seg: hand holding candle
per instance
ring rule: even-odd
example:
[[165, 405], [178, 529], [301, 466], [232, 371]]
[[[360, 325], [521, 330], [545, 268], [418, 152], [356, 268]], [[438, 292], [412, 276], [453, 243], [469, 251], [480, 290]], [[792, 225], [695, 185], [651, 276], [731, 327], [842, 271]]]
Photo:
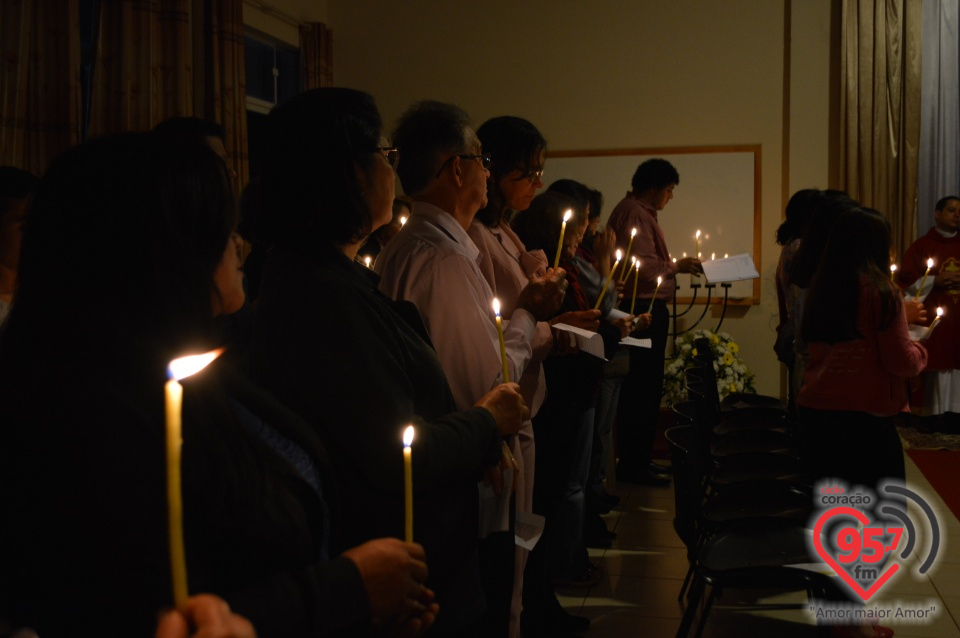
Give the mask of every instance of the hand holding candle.
[[498, 334], [502, 365], [503, 381], [505, 383], [510, 383], [509, 375], [508, 362], [506, 353], [503, 327], [500, 312], [500, 304], [498, 299], [494, 298], [493, 303], [493, 307]]
[[198, 373], [222, 353], [222, 348], [204, 354], [188, 356], [172, 360], [169, 365], [169, 380], [165, 385], [166, 447], [166, 475], [168, 510], [168, 530], [174, 605], [178, 609], [184, 608], [188, 595], [188, 583], [186, 567], [183, 527], [182, 487], [181, 466], [182, 434], [182, 405], [183, 389], [180, 380]]
[[652, 298], [648, 309], [648, 313], [652, 313], [653, 305], [659, 290], [659, 288], [662, 282], [662, 277], [658, 275], [657, 280], [657, 286], [655, 290], [654, 296]]
[[922, 341], [927, 340], [931, 336], [934, 329], [939, 324], [944, 313], [942, 307], [937, 307], [936, 312], [937, 316], [936, 316], [931, 324], [923, 334], [921, 338]]
[[[628, 242], [627, 248], [625, 253], [625, 257], [631, 255], [632, 243], [637, 233], [637, 229], [633, 228], [631, 232], [630, 240]], [[625, 267], [620, 278], [620, 282], [624, 283], [629, 273], [629, 269]]]
[[413, 492], [412, 469], [412, 442], [414, 438], [415, 430], [412, 424], [405, 429], [403, 436], [404, 473], [405, 489], [405, 541], [409, 543], [413, 543]]
[[618, 249], [615, 254], [616, 260], [612, 267], [610, 272], [605, 280], [599, 296], [594, 307], [595, 310], [599, 310], [603, 298], [618, 266], [622, 258], [622, 252]]
[[564, 214], [563, 221], [562, 220], [561, 230], [554, 262], [553, 267], [555, 270], [559, 265], [560, 256], [563, 249], [563, 242], [566, 224], [572, 216], [572, 210], [568, 209]]

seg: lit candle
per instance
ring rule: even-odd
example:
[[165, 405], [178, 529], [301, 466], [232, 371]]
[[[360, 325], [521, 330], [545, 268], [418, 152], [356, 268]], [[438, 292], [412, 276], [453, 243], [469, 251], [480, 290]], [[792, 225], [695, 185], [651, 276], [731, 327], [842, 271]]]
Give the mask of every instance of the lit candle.
[[725, 259], [728, 258], [728, 254], [725, 253], [724, 256]]
[[659, 288], [662, 282], [662, 277], [658, 275], [657, 282], [657, 286], [654, 295], [651, 299], [650, 305], [648, 311], [648, 313], [652, 312], [653, 304], [654, 306], [654, 301], [659, 290]]
[[937, 307], [936, 311], [937, 315], [931, 324], [924, 333], [922, 340], [926, 340], [931, 336], [932, 332], [941, 320], [942, 316], [945, 313], [941, 307]]
[[413, 543], [413, 491], [412, 468], [412, 442], [414, 438], [415, 431], [413, 425], [409, 425], [405, 430], [403, 436], [403, 444], [405, 487], [405, 541], [409, 543]]
[[407, 217], [405, 216], [401, 216], [399, 220], [400, 222], [401, 227], [403, 227], [405, 224], [407, 220]]
[[506, 383], [510, 382], [509, 374], [502, 321], [500, 313], [500, 304], [497, 298], [494, 298], [493, 303], [493, 307], [498, 334], [503, 376], [503, 382]]
[[672, 260], [673, 263], [676, 263], [677, 261], [676, 257], [675, 259], [674, 257]]
[[[631, 253], [632, 243], [637, 233], [637, 229], [633, 228], [631, 232], [631, 236], [626, 250], [625, 255], [630, 255]], [[629, 273], [629, 268], [624, 268], [621, 275], [620, 280], [621, 283], [625, 282], [626, 279]]]
[[897, 265], [895, 264], [891, 264], [890, 267], [890, 272], [891, 282], [895, 282], [895, 274], [897, 270]]
[[702, 232], [698, 229], [695, 234], [695, 251], [694, 255], [699, 258], [700, 253], [699, 248], [699, 240], [701, 233]]
[[630, 310], [630, 314], [633, 315], [636, 301], [637, 283], [639, 278], [639, 274], [640, 260], [636, 260], [635, 265], [635, 280], [633, 290], [633, 296], [631, 302]]
[[221, 354], [222, 348], [205, 354], [182, 357], [170, 362], [168, 370], [170, 379], [165, 385], [166, 447], [166, 469], [168, 512], [168, 530], [174, 605], [178, 609], [184, 609], [188, 595], [187, 577], [183, 528], [183, 515], [181, 478], [182, 420], [182, 406], [183, 388], [179, 381], [200, 371]]
[[560, 257], [563, 247], [563, 241], [566, 224], [572, 216], [572, 210], [568, 209], [565, 213], [562, 221], [561, 230], [554, 262], [553, 267], [558, 268]]
[[372, 267], [371, 266], [372, 260], [370, 256], [366, 256], [364, 259], [365, 264], [368, 269]]
[[711, 260], [715, 260], [715, 253], [711, 253]]
[[927, 268], [921, 282], [920, 286], [916, 294], [918, 298], [922, 293], [925, 283], [927, 277], [930, 271], [934, 264], [933, 258], [928, 258], [927, 263]]
[[599, 309], [602, 300], [618, 266], [622, 258], [622, 252], [618, 249], [615, 254], [616, 260], [610, 272], [605, 280], [600, 294], [594, 307], [594, 309]]

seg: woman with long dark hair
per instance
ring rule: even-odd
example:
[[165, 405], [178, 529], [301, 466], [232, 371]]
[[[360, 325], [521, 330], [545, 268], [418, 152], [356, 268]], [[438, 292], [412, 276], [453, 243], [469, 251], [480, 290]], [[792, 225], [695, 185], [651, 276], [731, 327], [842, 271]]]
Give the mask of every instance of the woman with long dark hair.
[[837, 216], [819, 266], [811, 282], [804, 308], [801, 335], [808, 347], [809, 358], [798, 398], [806, 459], [814, 481], [833, 476], [873, 490], [883, 478], [904, 478], [903, 450], [893, 422], [894, 416], [909, 410], [906, 379], [922, 372], [928, 355], [923, 345], [910, 339], [903, 302], [889, 275], [890, 251], [889, 221], [873, 209], [856, 207]]
[[[150, 134], [129, 134], [98, 139], [70, 150], [54, 162], [39, 185], [24, 236], [17, 297], [0, 340], [0, 403], [4, 409], [0, 440], [0, 499], [7, 517], [0, 529], [0, 617], [34, 628], [42, 636], [151, 636], [159, 611], [172, 603], [165, 481], [164, 387], [168, 362], [177, 357], [211, 350], [219, 344], [215, 317], [238, 310], [244, 301], [235, 210], [226, 167], [216, 155], [202, 146]], [[215, 593], [254, 624], [261, 636], [366, 633], [373, 619], [383, 623], [430, 621], [420, 615], [430, 596], [419, 583], [427, 576], [421, 548], [386, 538], [333, 559], [328, 537], [336, 491], [323, 447], [307, 426], [279, 404], [217, 362], [183, 382], [182, 496], [187, 573], [190, 591]]]

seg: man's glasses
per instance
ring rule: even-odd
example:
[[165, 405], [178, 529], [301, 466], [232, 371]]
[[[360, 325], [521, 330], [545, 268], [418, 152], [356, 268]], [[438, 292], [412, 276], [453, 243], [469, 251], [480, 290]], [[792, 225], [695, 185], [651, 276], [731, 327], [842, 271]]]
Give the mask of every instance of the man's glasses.
[[376, 150], [383, 154], [383, 155], [387, 161], [394, 170], [398, 167], [400, 156], [399, 149], [396, 147], [378, 147]]
[[456, 157], [467, 160], [475, 160], [479, 161], [483, 169], [488, 169], [492, 161], [490, 156], [486, 154], [458, 154], [447, 158], [440, 167], [435, 177], [439, 177], [448, 164]]

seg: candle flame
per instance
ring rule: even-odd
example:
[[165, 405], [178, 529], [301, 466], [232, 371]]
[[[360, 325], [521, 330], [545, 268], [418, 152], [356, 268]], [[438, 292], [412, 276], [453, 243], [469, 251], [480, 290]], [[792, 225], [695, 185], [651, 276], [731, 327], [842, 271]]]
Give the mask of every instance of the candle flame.
[[568, 222], [572, 216], [572, 214], [573, 214], [571, 209], [568, 209], [564, 214], [563, 218], [563, 222]]
[[728, 258], [728, 254], [725, 253], [724, 256], [724, 258]]
[[676, 257], [675, 259], [674, 257], [672, 260], [673, 263], [676, 263], [677, 261]]
[[[635, 263], [635, 267], [638, 273], [641, 264], [639, 259], [637, 259]], [[674, 262], [676, 261], [674, 258]]]
[[631, 237], [635, 237], [637, 233], [637, 229], [635, 228], [633, 228], [631, 232]]
[[944, 314], [942, 307], [937, 307], [936, 312], [937, 316], [940, 317]]
[[890, 269], [891, 273], [896, 272], [897, 268], [897, 265], [895, 264], [891, 264]]
[[494, 298], [492, 303], [494, 312], [496, 316], [500, 317], [500, 303], [498, 299]]
[[617, 249], [615, 255], [617, 263], [618, 262], [622, 259], [622, 254], [621, 250]]
[[701, 231], [698, 229], [695, 234], [695, 235], [698, 240], [701, 235]]
[[662, 277], [660, 276], [658, 276], [657, 281], [658, 287], [662, 282]]
[[407, 220], [407, 217], [405, 216], [401, 216], [399, 221], [401, 226], [404, 226]]
[[711, 260], [714, 260], [715, 258], [715, 253], [711, 253]]
[[403, 441], [404, 447], [410, 447], [412, 444], [414, 438], [415, 430], [413, 425], [409, 425], [404, 431], [403, 437]]
[[369, 268], [372, 260], [371, 261], [371, 257], [368, 256], [364, 258], [365, 265]]
[[631, 255], [631, 263], [633, 264], [637, 262], [637, 260], [636, 256]]
[[931, 258], [930, 257], [927, 261], [927, 267], [928, 269], [933, 267], [934, 263], [934, 260]]
[[198, 373], [223, 353], [223, 347], [215, 350], [203, 354], [195, 355], [191, 355], [172, 360], [169, 364], [168, 368], [169, 378], [178, 381]]

